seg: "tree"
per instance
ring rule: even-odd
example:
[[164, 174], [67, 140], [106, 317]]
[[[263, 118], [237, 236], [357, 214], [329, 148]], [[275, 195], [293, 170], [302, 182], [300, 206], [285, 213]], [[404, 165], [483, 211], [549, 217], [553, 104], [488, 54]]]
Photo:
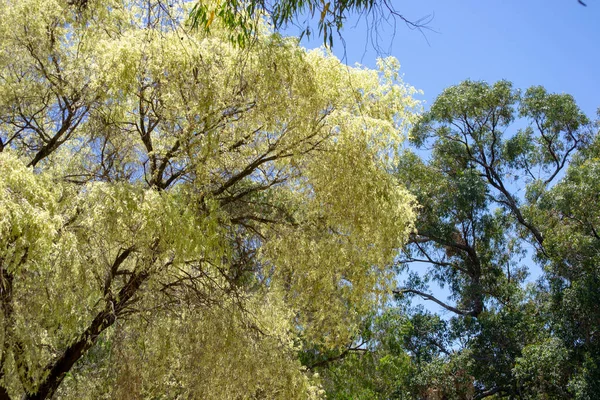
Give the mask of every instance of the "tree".
[[[432, 149], [431, 157], [427, 162], [408, 151], [399, 167], [399, 173], [422, 206], [417, 222], [417, 232], [410, 240], [403, 262], [428, 265], [430, 269], [425, 279], [415, 274], [397, 292], [399, 296], [416, 295], [436, 303], [453, 314], [450, 335], [456, 339], [457, 349], [444, 357], [449, 364], [462, 357], [464, 368], [475, 382], [475, 399], [496, 395], [522, 398], [575, 395], [576, 382], [587, 389], [577, 389], [581, 393], [597, 393], [593, 387], [599, 358], [592, 345], [597, 320], [596, 311], [590, 307], [599, 288], [593, 274], [583, 273], [591, 259], [582, 262], [593, 241], [594, 208], [577, 211], [577, 204], [593, 204], [590, 193], [596, 193], [592, 183], [589, 189], [582, 182], [596, 182], [592, 177], [577, 180], [575, 171], [583, 171], [579, 160], [591, 151], [589, 146], [594, 136], [589, 121], [569, 95], [548, 93], [543, 87], [531, 87], [523, 93], [504, 80], [496, 83], [466, 81], [444, 91], [411, 131], [412, 141], [417, 147]], [[520, 265], [526, 247], [534, 248], [534, 257], [547, 272], [548, 286], [524, 287], [528, 267]], [[432, 280], [449, 288], [454, 304], [427, 292], [427, 283]], [[536, 357], [553, 363], [546, 369], [538, 368]], [[575, 153], [576, 157], [565, 177], [560, 179]], [[518, 119], [524, 128], [510, 130]], [[584, 247], [574, 247], [572, 243], [582, 243]], [[585, 241], [571, 238], [585, 236]]]
[[389, 173], [397, 158], [397, 148], [418, 104], [412, 97], [414, 90], [399, 81], [396, 60], [381, 60], [379, 71], [346, 67], [329, 54], [301, 49], [295, 42], [262, 30], [251, 45], [240, 48], [231, 45], [228, 30], [212, 26], [210, 34], [185, 28], [186, 4], [108, 0], [76, 3], [65, 0], [0, 1], [0, 274], [0, 275], [0, 398], [133, 398], [137, 397], [252, 398], [306, 398], [319, 396], [318, 382], [298, 361], [299, 342], [334, 350], [349, 343], [364, 317], [378, 308], [394, 280], [389, 265], [412, 228], [414, 199]]
[[599, 159], [598, 134], [593, 143], [580, 151], [569, 166], [565, 176], [558, 184], [542, 195], [535, 216], [545, 240], [546, 257], [544, 259], [548, 280], [546, 289], [548, 307], [550, 311], [552, 327], [560, 341], [561, 350], [565, 355], [565, 364], [571, 366], [570, 385], [579, 398], [594, 398], [600, 391], [600, 342], [598, 328], [600, 321], [600, 314], [597, 306], [600, 299], [600, 276], [598, 254], [600, 239], [598, 235], [598, 222], [600, 211], [596, 200], [600, 189], [598, 185]]
[[307, 363], [311, 368], [317, 370], [322, 377], [323, 385], [329, 399], [388, 399], [405, 398], [406, 390], [405, 383], [414, 372], [411, 364], [411, 360], [402, 344], [405, 335], [412, 327], [401, 309], [388, 308], [366, 319], [360, 331], [360, 342], [333, 357], [317, 362]]
[[372, 18], [375, 27], [382, 19], [387, 21], [390, 17], [399, 19], [413, 29], [422, 29], [430, 22], [431, 17], [427, 16], [418, 20], [411, 20], [400, 14], [390, 0], [336, 0], [332, 1], [312, 0], [307, 1], [289, 0], [255, 0], [251, 1], [231, 0], [208, 1], [197, 1], [190, 15], [192, 26], [208, 30], [217, 21], [232, 31], [230, 39], [239, 44], [243, 44], [247, 42], [259, 26], [259, 21], [255, 17], [266, 14], [267, 18], [276, 31], [292, 23], [297, 24], [300, 18], [306, 18], [301, 36], [310, 36], [312, 32], [310, 21], [317, 15], [318, 21], [317, 25], [318, 35], [322, 36], [325, 44], [332, 46], [334, 32], [340, 33], [349, 14], [356, 13]]

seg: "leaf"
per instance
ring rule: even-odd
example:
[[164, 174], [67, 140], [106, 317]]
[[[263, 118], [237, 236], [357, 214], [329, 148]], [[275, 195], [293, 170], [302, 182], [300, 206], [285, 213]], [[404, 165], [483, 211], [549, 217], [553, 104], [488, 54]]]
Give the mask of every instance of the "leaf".
[[205, 26], [207, 30], [209, 28], [213, 21], [215, 16], [215, 10], [212, 10], [210, 13], [209, 17]]
[[325, 16], [326, 16], [328, 11], [331, 4], [330, 2], [327, 2], [324, 6], [323, 10], [322, 10], [320, 18], [320, 23], [323, 23], [324, 19], [325, 21]]

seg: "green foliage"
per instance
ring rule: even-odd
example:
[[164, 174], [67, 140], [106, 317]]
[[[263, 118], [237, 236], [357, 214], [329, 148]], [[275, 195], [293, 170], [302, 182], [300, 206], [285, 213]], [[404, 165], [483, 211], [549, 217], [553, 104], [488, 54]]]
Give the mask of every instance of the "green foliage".
[[[549, 93], [539, 86], [521, 92], [504, 80], [495, 84], [467, 81], [445, 90], [411, 130], [411, 142], [420, 150], [431, 150], [425, 158], [409, 148], [401, 155], [396, 168], [397, 177], [416, 198], [419, 205], [415, 232], [410, 235], [408, 244], [397, 258], [399, 272], [407, 272], [400, 287], [395, 290], [399, 319], [397, 324], [365, 325], [359, 337], [365, 340], [364, 350], [330, 357], [322, 374], [327, 393], [335, 398], [381, 398], [478, 399], [487, 398], [550, 399], [561, 398], [594, 399], [600, 392], [600, 363], [598, 297], [600, 285], [598, 235], [600, 179], [600, 142], [590, 123], [570, 95]], [[435, 303], [449, 313], [445, 318], [408, 305], [414, 295]], [[545, 274], [535, 283], [526, 283], [528, 269], [535, 261]], [[450, 295], [446, 300], [430, 294], [429, 283], [449, 289]], [[414, 270], [423, 265], [428, 269], [419, 273]]]
[[[416, 295], [434, 302], [452, 314], [446, 323], [416, 310], [411, 321], [427, 321], [426, 329], [408, 336], [408, 351], [417, 374], [412, 382], [407, 384], [414, 396], [525, 398], [591, 398], [599, 392], [596, 386], [599, 361], [597, 340], [598, 314], [597, 236], [596, 229], [600, 178], [596, 172], [598, 152], [590, 122], [569, 95], [548, 93], [543, 87], [533, 87], [522, 93], [505, 80], [495, 83], [465, 81], [444, 91], [411, 130], [411, 141], [418, 149], [432, 149], [426, 161], [408, 149], [397, 167], [398, 177], [416, 197], [420, 206], [416, 228], [400, 261], [404, 269], [424, 265], [430, 268], [418, 278], [414, 271], [396, 293], [403, 302]], [[533, 258], [546, 272], [538, 285], [524, 286], [528, 267], [521, 262], [527, 248], [533, 248]], [[450, 289], [449, 300], [437, 298], [428, 293], [428, 282]]]
[[525, 390], [523, 394], [526, 398], [535, 399], [565, 398], [570, 396], [566, 389], [568, 384], [567, 379], [569, 370], [567, 366], [569, 362], [568, 351], [558, 338], [551, 338], [541, 343], [529, 345], [522, 350], [522, 356], [518, 358], [514, 368], [516, 377]]
[[[0, 0], [0, 293], [0, 398], [323, 398], [351, 399], [432, 398], [596, 398], [600, 390], [599, 236], [600, 142], [572, 97], [536, 87], [521, 92], [504, 80], [494, 84], [467, 81], [446, 90], [418, 121], [414, 89], [400, 81], [396, 59], [380, 60], [378, 70], [347, 67], [327, 52], [302, 50], [295, 41], [270, 32], [260, 14], [268, 11], [275, 30], [304, 13], [319, 16], [321, 33], [331, 43], [333, 30], [340, 30], [348, 12], [374, 9], [378, 2], [199, 2], [192, 12], [198, 29], [185, 25], [189, 10], [184, 1], [166, 9], [163, 2], [130, 1]], [[408, 306], [413, 295], [432, 301], [450, 313], [448, 319]], [[413, 150], [398, 151], [411, 124], [411, 144], [432, 150], [426, 160]], [[537, 284], [526, 284], [527, 262], [537, 262], [545, 271]], [[428, 292], [431, 282], [451, 291], [448, 299], [439, 299]], [[427, 264], [426, 273], [411, 272], [399, 288], [396, 273]], [[396, 294], [396, 309], [389, 302], [390, 291]], [[522, 262], [528, 248], [535, 254]]]
[[324, 45], [333, 46], [333, 33], [340, 33], [349, 14], [355, 13], [388, 18], [390, 14], [404, 20], [408, 25], [418, 28], [423, 26], [422, 21], [413, 22], [406, 19], [396, 11], [391, 1], [385, 0], [335, 0], [331, 1], [315, 0], [302, 1], [294, 0], [216, 0], [196, 2], [190, 14], [191, 27], [202, 29], [209, 32], [213, 24], [221, 24], [231, 32], [230, 39], [235, 43], [242, 46], [248, 43], [260, 29], [261, 22], [259, 17], [263, 16], [276, 31], [292, 23], [296, 23], [302, 17], [306, 17], [306, 24], [300, 36], [313, 34], [309, 23], [316, 15], [318, 20], [317, 27], [319, 35], [323, 37]]
[[408, 398], [406, 384], [413, 372], [410, 359], [403, 345], [404, 338], [411, 328], [411, 324], [400, 310], [389, 309], [380, 314], [368, 319], [360, 332], [360, 345], [349, 349], [344, 353], [320, 361], [318, 370], [328, 397], [334, 399], [375, 399]]
[[165, 8], [163, 2], [101, 0], [78, 4], [65, 0], [0, 1], [0, 241], [0, 397], [45, 398], [313, 398], [323, 397], [317, 378], [300, 363], [297, 353], [311, 347], [335, 353], [357, 335], [362, 321], [385, 302], [394, 279], [390, 265], [414, 225], [414, 199], [390, 174], [399, 147], [418, 107], [413, 88], [399, 80], [397, 60], [381, 60], [379, 70], [348, 68], [329, 53], [302, 50], [293, 40], [262, 30], [244, 47], [232, 45], [227, 25], [212, 24], [210, 33], [187, 28], [185, 2]]
[[600, 167], [598, 160], [598, 148], [597, 139], [592, 145], [580, 152], [569, 167], [565, 177], [541, 198], [537, 218], [545, 236], [547, 259], [546, 269], [550, 283], [551, 303], [554, 329], [558, 332], [570, 352], [570, 362], [575, 365], [574, 370], [582, 375], [577, 378], [579, 390], [585, 393], [594, 393], [598, 391], [600, 343], [597, 334], [600, 315], [598, 311], [600, 274], [598, 267], [599, 237], [597, 233], [597, 222], [600, 215], [596, 200], [600, 189], [598, 182]]

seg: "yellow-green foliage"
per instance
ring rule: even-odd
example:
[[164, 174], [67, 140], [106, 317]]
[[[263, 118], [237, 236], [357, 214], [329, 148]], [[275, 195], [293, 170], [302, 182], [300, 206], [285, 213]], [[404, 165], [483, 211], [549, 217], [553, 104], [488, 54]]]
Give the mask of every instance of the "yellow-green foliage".
[[[243, 50], [232, 45], [227, 31], [214, 24], [209, 34], [186, 29], [187, 4], [139, 1], [0, 0], [0, 259], [2, 306], [0, 386], [13, 396], [57, 393], [62, 398], [312, 398], [323, 394], [295, 356], [299, 342], [307, 341], [333, 347], [346, 344], [353, 336], [361, 317], [378, 306], [387, 293], [391, 278], [389, 264], [412, 228], [413, 198], [389, 174], [406, 129], [418, 107], [413, 90], [399, 80], [397, 60], [381, 60], [379, 70], [347, 67], [326, 51], [305, 51], [293, 40], [261, 31]], [[52, 368], [79, 343], [86, 349], [67, 373], [56, 377]]]

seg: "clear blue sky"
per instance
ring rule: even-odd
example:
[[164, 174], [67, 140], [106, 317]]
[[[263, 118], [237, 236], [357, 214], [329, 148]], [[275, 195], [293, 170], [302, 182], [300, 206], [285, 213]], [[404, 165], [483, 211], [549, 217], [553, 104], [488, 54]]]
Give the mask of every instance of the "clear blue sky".
[[[389, 54], [399, 59], [406, 82], [424, 91], [424, 98], [429, 105], [443, 89], [467, 78], [492, 82], [501, 79], [509, 79], [517, 87], [524, 88], [534, 85], [544, 85], [549, 91], [571, 93], [589, 117], [595, 118], [597, 109], [600, 105], [600, 0], [587, 0], [587, 7], [580, 6], [576, 0], [416, 0], [400, 1], [392, 0], [401, 14], [414, 21], [431, 13], [435, 16], [428, 26], [436, 32], [425, 30], [426, 40], [419, 31], [410, 30], [399, 20], [394, 39], [392, 27], [380, 26], [382, 35], [380, 43]], [[350, 18], [342, 33], [347, 45], [336, 40], [333, 51], [350, 65], [359, 62], [367, 66], [374, 67], [378, 53], [367, 41], [368, 28], [363, 20], [356, 25], [356, 19]], [[306, 47], [318, 47], [323, 39], [315, 37], [302, 42]], [[294, 28], [289, 28], [286, 33], [294, 34]]]

